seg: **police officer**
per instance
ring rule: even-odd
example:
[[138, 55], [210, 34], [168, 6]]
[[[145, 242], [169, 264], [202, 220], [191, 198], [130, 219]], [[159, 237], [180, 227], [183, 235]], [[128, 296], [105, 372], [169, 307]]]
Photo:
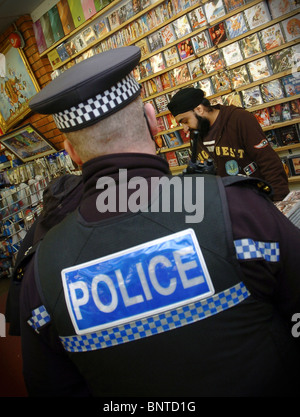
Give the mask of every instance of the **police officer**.
[[180, 177], [170, 177], [167, 162], [156, 155], [152, 136], [155, 132], [155, 117], [151, 106], [143, 107], [139, 87], [131, 73], [140, 60], [140, 49], [130, 46], [102, 53], [78, 64], [56, 78], [32, 99], [30, 106], [36, 112], [53, 115], [58, 127], [66, 134], [66, 148], [76, 163], [82, 165], [84, 191], [78, 209], [46, 234], [23, 277], [21, 296], [21, 330], [25, 381], [30, 395], [35, 396], [196, 396], [274, 396], [295, 395], [299, 370], [299, 341], [292, 330], [294, 315], [300, 312], [299, 256], [294, 252], [300, 243], [300, 231], [282, 215], [263, 192], [264, 185], [261, 181], [241, 178], [235, 182], [229, 182], [216, 176], [199, 174]]

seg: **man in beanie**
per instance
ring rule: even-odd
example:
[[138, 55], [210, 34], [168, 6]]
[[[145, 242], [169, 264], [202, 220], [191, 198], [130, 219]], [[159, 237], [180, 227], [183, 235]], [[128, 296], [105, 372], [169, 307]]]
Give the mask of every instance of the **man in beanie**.
[[[140, 89], [131, 73], [140, 60], [140, 49], [132, 46], [104, 52], [77, 64], [55, 79], [33, 98], [29, 106], [37, 112], [52, 114], [59, 127], [67, 135], [66, 147], [72, 157], [82, 168], [84, 190], [78, 209], [47, 232], [27, 267], [21, 284], [20, 313], [24, 376], [29, 395], [45, 397], [71, 396], [118, 397], [172, 397], [292, 395], [298, 393], [299, 351], [295, 314], [300, 311], [299, 256], [295, 256], [294, 248], [300, 246], [300, 232], [274, 205], [262, 191], [261, 181], [237, 177], [229, 181], [213, 175], [170, 176], [167, 162], [156, 155], [152, 135], [156, 133], [155, 117], [152, 106], [144, 107], [139, 94]], [[203, 205], [203, 217], [197, 221], [188, 216], [192, 205]], [[98, 412], [101, 405], [97, 400]]]
[[214, 160], [218, 175], [223, 176], [244, 175], [261, 178], [271, 185], [273, 192], [273, 201], [281, 201], [289, 192], [287, 176], [279, 157], [269, 144], [260, 125], [253, 114], [239, 107], [232, 105], [227, 106], [221, 105], [210, 105], [210, 101], [206, 99], [202, 90], [195, 88], [185, 88], [178, 91], [171, 99], [168, 108], [179, 124], [183, 126], [185, 132], [199, 130], [199, 138], [197, 146], [198, 154], [198, 159], [203, 160], [210, 158]]

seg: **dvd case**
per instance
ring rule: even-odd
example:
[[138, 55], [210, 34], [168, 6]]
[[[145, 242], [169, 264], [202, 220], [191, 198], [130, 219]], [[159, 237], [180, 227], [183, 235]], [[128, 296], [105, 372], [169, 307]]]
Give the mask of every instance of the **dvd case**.
[[194, 79], [199, 77], [200, 76], [205, 74], [205, 67], [204, 67], [202, 58], [198, 58], [188, 63], [189, 71], [190, 71], [191, 79]]
[[291, 101], [290, 102], [290, 107], [291, 115], [292, 119], [300, 118], [300, 99], [296, 99]]
[[196, 35], [191, 38], [192, 43], [195, 54], [198, 55], [200, 54], [211, 46], [211, 43], [209, 35], [207, 30], [204, 31]]
[[299, 143], [299, 138], [296, 126], [294, 125], [291, 125], [287, 126], [280, 128], [280, 140], [282, 144], [282, 146], [287, 146], [287, 145]]
[[165, 156], [168, 163], [170, 167], [175, 167], [179, 165], [178, 162], [175, 150], [170, 152], [166, 152]]
[[164, 73], [160, 75], [161, 82], [163, 86], [164, 91], [165, 90], [172, 87], [171, 81], [169, 75], [169, 73], [167, 72]]
[[208, 73], [223, 69], [225, 66], [225, 62], [223, 57], [220, 52], [221, 51], [216, 51], [211, 53], [203, 56], [203, 62], [205, 66], [207, 74]]
[[274, 101], [272, 100], [280, 99], [285, 97], [283, 89], [281, 83], [279, 79], [275, 79], [266, 83], [262, 83], [260, 87], [263, 100], [265, 102]]
[[253, 61], [247, 64], [247, 67], [250, 75], [253, 82], [256, 81], [260, 80], [271, 75], [272, 73], [266, 56]]
[[292, 48], [286, 48], [279, 51], [269, 55], [269, 58], [273, 72], [273, 73], [277, 73], [282, 72], [288, 69], [292, 68], [294, 55], [293, 52]]
[[210, 37], [213, 45], [216, 46], [223, 42], [227, 40], [227, 33], [226, 31], [224, 21], [213, 26], [208, 29], [209, 31]]
[[242, 96], [245, 109], [246, 108], [247, 108], [261, 104], [263, 104], [263, 101], [259, 87], [260, 86], [257, 86], [244, 90], [241, 91]]
[[283, 45], [285, 42], [280, 23], [278, 23], [274, 25], [264, 29], [260, 31], [260, 36], [261, 42], [265, 50], [269, 50], [276, 47]]
[[175, 32], [171, 24], [169, 24], [160, 29], [161, 40], [162, 38], [163, 44], [164, 46], [176, 41], [176, 37]]
[[188, 13], [188, 17], [193, 31], [208, 24], [205, 16], [204, 11], [202, 6], [201, 6]]
[[163, 53], [161, 52], [159, 53], [154, 55], [149, 58], [150, 63], [152, 68], [153, 73], [156, 73], [165, 69], [166, 67], [164, 60]]
[[110, 14], [108, 15], [108, 19], [111, 30], [113, 30], [117, 28], [121, 23], [119, 18], [119, 14], [117, 9]]
[[236, 88], [249, 84], [250, 80], [249, 75], [247, 69], [245, 65], [243, 65], [241, 66], [230, 70], [230, 76], [232, 87], [232, 88], [236, 89]]
[[228, 74], [227, 71], [223, 71], [222, 73], [219, 73], [212, 75], [211, 79], [214, 89], [216, 92], [225, 91], [231, 89], [231, 84], [229, 72]]
[[260, 42], [259, 37], [256, 32], [253, 34], [248, 36], [244, 38], [239, 41], [242, 52], [245, 59], [246, 59], [255, 55], [263, 51]]
[[189, 149], [182, 149], [181, 150], [177, 150], [176, 153], [177, 158], [179, 165], [187, 165], [190, 159]]
[[265, 1], [263, 1], [249, 8], [244, 11], [245, 16], [248, 23], [249, 29], [254, 29], [270, 21], [271, 20], [271, 16], [267, 5]]
[[222, 51], [225, 62], [227, 66], [233, 65], [243, 60], [243, 58], [239, 45], [240, 44], [236, 41], [222, 48]]
[[227, 34], [228, 38], [232, 39], [245, 33], [249, 30], [248, 29], [244, 16], [243, 12], [241, 12], [237, 14], [230, 17], [225, 20], [226, 30], [227, 28]]
[[182, 84], [191, 80], [191, 78], [187, 64], [184, 64], [170, 71], [171, 81], [172, 81], [172, 85], [175, 86]]
[[225, 105], [234, 105], [238, 107], [243, 107], [241, 97], [239, 93], [240, 92], [232, 92], [228, 94], [227, 94], [222, 97], [224, 106]]
[[163, 52], [164, 54], [165, 60], [167, 67], [169, 67], [178, 63], [180, 60], [177, 48], [175, 45], [167, 49]]
[[168, 129], [169, 128], [165, 126], [164, 117], [165, 116], [159, 116], [161, 117], [157, 117], [156, 120], [158, 132], [161, 132]]
[[300, 13], [287, 19], [281, 22], [286, 41], [289, 42], [300, 38]]
[[229, 12], [244, 5], [244, 0], [224, 0], [224, 4], [227, 11], [228, 12]]
[[208, 23], [212, 23], [213, 21], [222, 17], [225, 16], [226, 12], [225, 7], [222, 0], [213, 0], [204, 4], [204, 8], [206, 16]]
[[186, 39], [186, 40], [179, 42], [177, 45], [178, 50], [179, 54], [181, 60], [184, 60], [193, 56], [194, 56], [194, 51], [192, 45], [191, 39]]
[[210, 78], [205, 78], [207, 79], [200, 80], [194, 83], [194, 87], [200, 89], [204, 91], [206, 97], [208, 97], [214, 94], [215, 93], [214, 88], [214, 87]]
[[149, 60], [145, 60], [141, 62], [140, 62], [139, 66], [140, 74], [142, 79], [148, 76], [153, 74], [152, 68]]
[[93, 26], [91, 26], [86, 28], [81, 32], [85, 43], [88, 45], [91, 43], [96, 41], [97, 39], [97, 37], [92, 27]]
[[189, 34], [192, 31], [187, 16], [185, 15], [177, 19], [172, 23], [176, 36], [178, 39]]
[[282, 121], [282, 109], [281, 104], [277, 104], [269, 107], [268, 108], [270, 119], [272, 124], [279, 123]]
[[261, 127], [266, 127], [271, 125], [271, 122], [268, 110], [269, 109], [266, 108], [258, 110], [254, 112], [253, 113]]
[[158, 113], [161, 113], [168, 110], [167, 106], [168, 102], [167, 96], [164, 94], [158, 97], [154, 98], [154, 100], [157, 110]]
[[292, 119], [291, 111], [290, 107], [290, 103], [288, 101], [287, 103], [283, 103], [281, 104], [282, 108], [282, 119], [283, 121], [287, 121]]
[[281, 0], [268, 0], [268, 6], [271, 13], [273, 19], [280, 17], [288, 13], [293, 10], [297, 7], [297, 1]]
[[175, 132], [170, 132], [166, 134], [163, 135], [169, 148], [173, 148], [182, 145], [183, 143], [182, 139], [178, 131], [173, 131]]
[[298, 75], [297, 77], [292, 74], [291, 74], [281, 78], [282, 83], [286, 96], [293, 96], [299, 94], [300, 94], [300, 76]]
[[149, 47], [148, 42], [146, 37], [135, 44], [136, 46], [140, 48], [141, 52], [141, 59], [150, 53], [150, 51]]
[[149, 35], [148, 34], [148, 39], [150, 51], [153, 52], [163, 47], [164, 46], [163, 43], [161, 36], [160, 31], [157, 31], [153, 33]]

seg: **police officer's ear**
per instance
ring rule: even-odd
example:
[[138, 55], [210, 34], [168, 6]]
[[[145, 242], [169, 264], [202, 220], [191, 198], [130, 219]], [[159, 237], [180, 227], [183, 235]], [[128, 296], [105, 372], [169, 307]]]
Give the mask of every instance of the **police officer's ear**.
[[152, 103], [147, 103], [144, 105], [144, 109], [145, 117], [146, 117], [149, 129], [153, 137], [154, 136], [158, 133], [158, 130], [156, 118], [154, 107], [150, 104]]
[[71, 143], [68, 139], [65, 139], [64, 143], [64, 147], [66, 151], [70, 156], [73, 161], [79, 166], [82, 166], [83, 163], [81, 159], [78, 155], [76, 151]]

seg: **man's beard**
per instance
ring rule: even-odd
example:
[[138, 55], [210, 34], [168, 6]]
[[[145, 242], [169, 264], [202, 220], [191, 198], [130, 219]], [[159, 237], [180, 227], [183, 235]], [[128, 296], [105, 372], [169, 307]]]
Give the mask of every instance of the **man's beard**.
[[210, 123], [208, 119], [195, 114], [195, 116], [197, 120], [197, 129], [195, 130], [198, 130], [200, 139], [202, 140], [205, 138], [209, 131], [210, 127]]

